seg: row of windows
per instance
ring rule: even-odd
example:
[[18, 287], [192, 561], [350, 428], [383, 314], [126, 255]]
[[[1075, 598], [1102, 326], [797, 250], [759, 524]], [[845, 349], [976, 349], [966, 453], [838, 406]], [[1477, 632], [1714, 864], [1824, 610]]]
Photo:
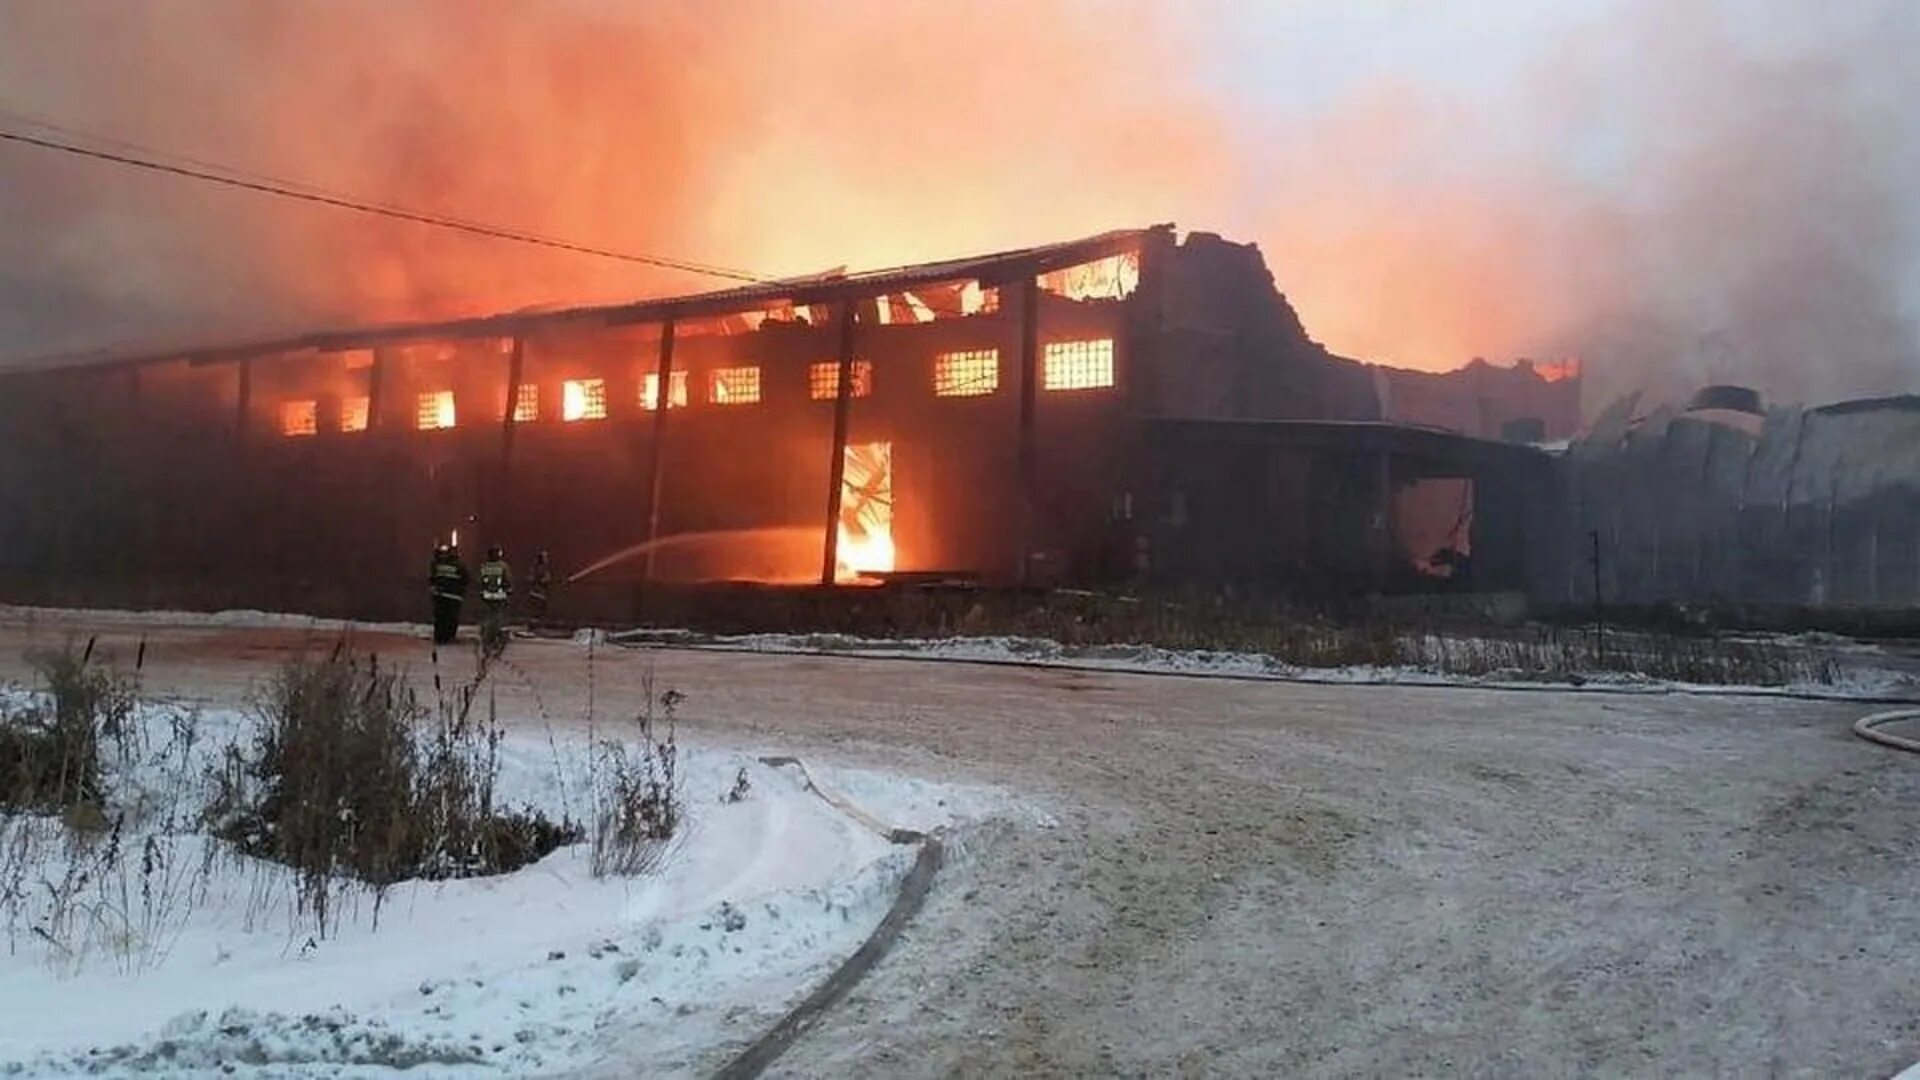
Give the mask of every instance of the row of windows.
[[[1044, 348], [1041, 383], [1043, 390], [1060, 391], [1112, 387], [1115, 383], [1113, 340], [1109, 339], [1049, 343]], [[938, 397], [970, 397], [991, 395], [999, 390], [1001, 365], [998, 349], [982, 349], [941, 353], [934, 359], [933, 390]], [[712, 370], [707, 373], [707, 402], [717, 405], [753, 404], [761, 400], [761, 369], [753, 365]], [[603, 419], [608, 415], [605, 379], [589, 378], [562, 382], [560, 419], [568, 422]], [[458, 421], [453, 390], [420, 392], [416, 400], [415, 427], [420, 430], [452, 429]], [[295, 399], [281, 404], [281, 432], [288, 436], [317, 435], [319, 422], [318, 401]], [[808, 374], [809, 399], [817, 401], [833, 400], [838, 396], [840, 365], [836, 360], [810, 364]], [[515, 423], [536, 422], [540, 417], [540, 386], [528, 382], [518, 386], [511, 411]], [[337, 428], [344, 433], [366, 430], [370, 399], [364, 396], [343, 399]], [[874, 375], [871, 361], [856, 358], [851, 365], [853, 398], [872, 394]], [[668, 408], [684, 408], [688, 403], [688, 372], [676, 369], [670, 373]], [[651, 411], [659, 407], [659, 373], [645, 373], [638, 397], [641, 408]]]
[[[281, 432], [289, 436], [308, 436], [317, 434], [319, 429], [318, 402], [310, 399], [283, 402], [280, 407]], [[370, 397], [360, 396], [341, 399], [341, 412], [336, 421], [338, 430], [349, 433], [367, 430], [370, 411]], [[450, 427], [452, 409], [451, 396], [448, 392], [446, 409]]]

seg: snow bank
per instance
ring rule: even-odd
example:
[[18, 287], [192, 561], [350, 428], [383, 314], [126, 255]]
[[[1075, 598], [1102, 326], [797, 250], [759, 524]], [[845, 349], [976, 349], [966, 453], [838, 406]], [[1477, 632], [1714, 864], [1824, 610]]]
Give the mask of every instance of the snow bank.
[[[378, 911], [364, 893], [324, 941], [294, 916], [289, 874], [279, 866], [233, 856], [167, 814], [142, 825], [165, 840], [166, 867], [211, 867], [198, 888], [174, 894], [164, 912], [122, 919], [111, 933], [53, 941], [36, 934], [31, 916], [13, 927], [0, 969], [0, 1074], [190, 1075], [231, 1068], [263, 1074], [381, 1075], [423, 1065], [434, 1075], [566, 1072], [612, 1051], [643, 1054], [633, 1066], [648, 1075], [681, 1073], [709, 1062], [715, 1047], [746, 1042], [860, 944], [882, 916], [913, 853], [889, 844], [804, 790], [797, 775], [737, 752], [682, 743], [687, 821], [653, 873], [633, 879], [594, 879], [585, 845], [566, 848], [519, 872], [490, 878], [401, 885], [388, 893]], [[821, 775], [896, 824], [927, 830], [1010, 806], [996, 791], [939, 786], [866, 771], [833, 769]], [[502, 801], [584, 816], [586, 746], [516, 731], [502, 744]], [[203, 775], [163, 748], [181, 714], [150, 709], [144, 716], [155, 753], [116, 769], [115, 788], [156, 804], [193, 786]], [[199, 766], [241, 719], [218, 712], [198, 718]], [[744, 800], [723, 801], [742, 769], [749, 780]], [[141, 886], [134, 880], [120, 894], [136, 899]]]
[[1477, 675], [1446, 674], [1411, 666], [1359, 665], [1323, 668], [1287, 664], [1268, 654], [1204, 650], [1174, 650], [1146, 644], [1067, 645], [1048, 639], [1007, 636], [878, 639], [839, 634], [784, 634], [714, 635], [684, 630], [641, 630], [612, 635], [620, 643], [729, 651], [955, 661], [971, 663], [1053, 667], [1076, 670], [1268, 680], [1321, 685], [1459, 686], [1493, 688], [1562, 689], [1625, 693], [1688, 693], [1775, 696], [1784, 695], [1869, 699], [1900, 697], [1917, 692], [1910, 678], [1897, 671], [1865, 664], [1846, 670], [1833, 682], [1799, 683], [1777, 686], [1688, 684], [1623, 673], [1591, 673], [1574, 680], [1544, 678], [1516, 670]]
[[245, 609], [205, 612], [158, 610], [89, 609], [55, 608], [0, 604], [0, 620], [28, 623], [41, 619], [67, 624], [118, 626], [142, 626], [284, 629], [328, 631], [354, 630], [422, 636], [431, 634], [427, 624], [367, 622]]

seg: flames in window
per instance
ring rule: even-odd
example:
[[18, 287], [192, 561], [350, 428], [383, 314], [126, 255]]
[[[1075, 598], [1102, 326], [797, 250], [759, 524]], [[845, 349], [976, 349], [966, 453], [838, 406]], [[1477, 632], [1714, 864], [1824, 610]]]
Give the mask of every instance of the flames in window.
[[562, 388], [562, 420], [568, 422], [595, 419], [604, 419], [607, 415], [605, 383], [602, 378], [564, 381]]
[[882, 295], [875, 299], [879, 325], [926, 323], [935, 321], [935, 311], [927, 302], [913, 292], [904, 292], [894, 295]]
[[417, 397], [416, 426], [418, 430], [452, 429], [456, 423], [454, 391], [448, 390], [422, 392]]
[[370, 412], [370, 396], [354, 396], [342, 399], [339, 426], [340, 431], [344, 433], [362, 432], [367, 430]]
[[536, 384], [522, 383], [516, 388], [512, 418], [514, 423], [529, 423], [537, 421], [539, 414], [539, 389]]
[[710, 388], [709, 399], [712, 403], [724, 405], [756, 403], [761, 399], [760, 368], [752, 366], [716, 369], [710, 373]]
[[1037, 282], [1042, 290], [1072, 300], [1118, 300], [1131, 295], [1138, 288], [1140, 272], [1139, 253], [1125, 252], [1083, 264], [1040, 275]]
[[289, 437], [310, 436], [317, 434], [318, 424], [317, 401], [312, 400], [284, 401], [280, 407], [280, 426], [282, 434]]
[[[668, 404], [668, 408], [683, 408], [688, 404], [687, 375], [686, 370], [673, 370], [670, 375], [670, 390]], [[650, 411], [658, 409], [659, 393], [659, 375], [656, 370], [645, 374], [642, 385], [640, 401], [643, 408]]]
[[999, 311], [999, 289], [992, 287], [984, 287], [976, 280], [969, 280], [964, 284], [959, 292], [962, 313], [966, 315], [993, 314]]
[[1045, 346], [1043, 358], [1042, 385], [1045, 390], [1057, 391], [1111, 387], [1115, 385], [1114, 344], [1112, 339], [1091, 340], [1049, 343]]
[[847, 444], [844, 454], [844, 471], [838, 528], [836, 580], [854, 581], [864, 573], [886, 573], [896, 569], [896, 551], [892, 535], [893, 501], [891, 442]]
[[[839, 361], [812, 363], [809, 368], [809, 396], [811, 400], [820, 401], [834, 400], [838, 396], [839, 382]], [[852, 363], [852, 382], [850, 397], [868, 397], [872, 389], [872, 364], [869, 360], [855, 359]]]
[[987, 349], [942, 353], [935, 358], [934, 389], [936, 396], [949, 397], [982, 396], [994, 393], [999, 387], [999, 355], [997, 349]]

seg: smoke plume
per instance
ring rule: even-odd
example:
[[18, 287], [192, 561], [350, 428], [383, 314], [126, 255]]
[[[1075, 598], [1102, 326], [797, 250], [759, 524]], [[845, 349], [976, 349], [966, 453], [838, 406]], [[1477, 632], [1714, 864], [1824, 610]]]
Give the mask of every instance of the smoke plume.
[[[77, 0], [0, 8], [0, 127], [45, 134], [44, 122], [388, 202], [590, 242], [772, 274], [886, 265], [1166, 220], [1258, 241], [1311, 332], [1341, 354], [1440, 369], [1474, 358], [1581, 356], [1598, 397], [1639, 386], [1674, 395], [1707, 380], [1752, 382], [1778, 398], [1811, 399], [1920, 390], [1914, 185], [1920, 166], [1920, 8], [1895, 0], [1818, 11], [1795, 0], [1592, 0], [1524, 44], [1524, 60], [1489, 81], [1450, 77], [1447, 60], [1335, 82], [1275, 65], [1272, 94], [1250, 95], [1215, 76], [1234, 48], [1257, 53], [1277, 11], [1291, 33], [1314, 24], [1292, 8], [1212, 2], [967, 4], [913, 0], [604, 2], [216, 0], [144, 5]], [[0, 144], [0, 361], [110, 346], [212, 341], [335, 323], [441, 316], [709, 288], [715, 279], [460, 236]]]

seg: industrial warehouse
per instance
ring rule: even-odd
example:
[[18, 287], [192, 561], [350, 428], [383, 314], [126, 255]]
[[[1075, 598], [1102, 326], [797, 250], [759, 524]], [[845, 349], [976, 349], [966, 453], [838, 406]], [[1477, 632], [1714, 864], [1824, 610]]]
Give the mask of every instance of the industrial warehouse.
[[1336, 357], [1310, 339], [1255, 247], [1161, 225], [1008, 252], [869, 273], [824, 275], [636, 303], [311, 334], [284, 340], [57, 362], [5, 378], [4, 422], [22, 450], [1, 465], [0, 586], [13, 601], [122, 606], [251, 607], [375, 618], [416, 614], [425, 554], [439, 541], [549, 553], [561, 576], [580, 579], [554, 597], [556, 618], [614, 620], [633, 617], [649, 582], [842, 583], [934, 580], [996, 586], [1228, 587], [1250, 592], [1348, 594], [1437, 588], [1520, 591], [1528, 585], [1530, 506], [1548, 502], [1551, 459], [1532, 444], [1572, 436], [1580, 418], [1576, 365], [1473, 366], [1447, 376], [1396, 370]]
[[1895, 0], [1538, 0], [960, 4], [909, 0], [20, 1], [0, 15], [0, 893], [0, 1077], [1286, 1077], [1920, 1076], [1920, 829], [1920, 110], [1920, 4]]

